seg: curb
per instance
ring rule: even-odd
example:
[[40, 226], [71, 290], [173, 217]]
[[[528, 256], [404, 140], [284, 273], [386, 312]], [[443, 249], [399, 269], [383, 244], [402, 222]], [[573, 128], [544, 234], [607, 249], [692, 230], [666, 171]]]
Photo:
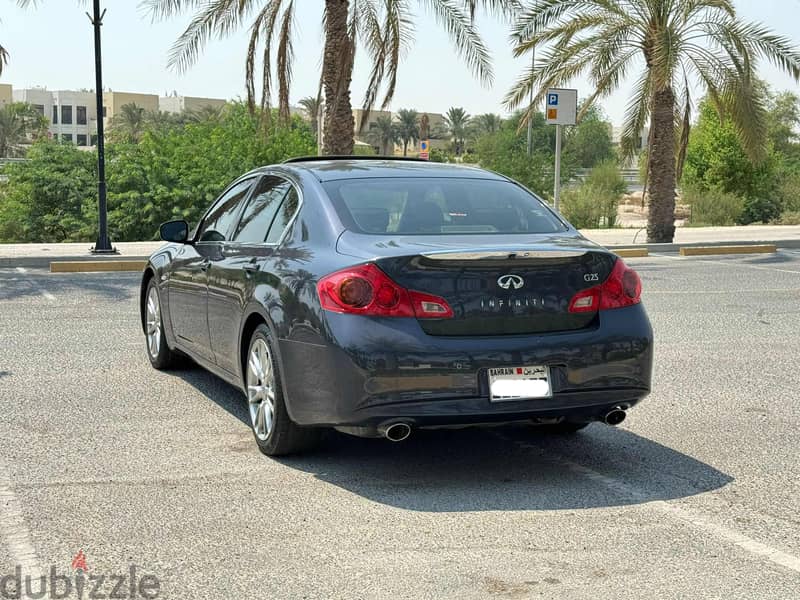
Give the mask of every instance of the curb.
[[98, 272], [109, 272], [132, 271], [139, 272], [143, 271], [146, 264], [146, 260], [93, 260], [71, 261], [51, 261], [49, 265], [51, 273]]
[[773, 244], [764, 244], [762, 245], [740, 245], [684, 247], [680, 248], [680, 256], [686, 256], [726, 255], [737, 254], [776, 253], [778, 248]]
[[624, 248], [613, 248], [612, 251], [613, 253], [622, 258], [647, 257], [649, 256], [649, 252], [648, 248], [635, 248], [628, 247]]
[[56, 256], [34, 257], [27, 256], [12, 258], [8, 257], [0, 258], [0, 268], [12, 268], [16, 267], [33, 268], [41, 268], [48, 269], [53, 262], [90, 262], [103, 263], [126, 262], [137, 261], [143, 263], [147, 261], [150, 256], [130, 256], [99, 259], [95, 256]]
[[621, 245], [617, 244], [604, 246], [610, 250], [615, 251], [619, 249], [641, 248], [645, 248], [651, 253], [680, 253], [683, 248], [712, 248], [730, 246], [744, 247], [769, 245], [781, 249], [800, 249], [800, 239], [789, 239], [787, 240], [762, 240], [744, 241], [738, 240], [711, 242], [671, 243], [666, 243], [650, 244], [644, 243], [635, 245], [631, 244]]

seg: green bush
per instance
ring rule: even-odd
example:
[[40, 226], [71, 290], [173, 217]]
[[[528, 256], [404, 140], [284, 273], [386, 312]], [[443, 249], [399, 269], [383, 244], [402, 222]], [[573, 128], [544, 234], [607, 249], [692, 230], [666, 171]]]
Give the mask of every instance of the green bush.
[[436, 148], [431, 148], [429, 155], [429, 159], [431, 162], [448, 163], [453, 162], [453, 158], [449, 153], [442, 149]]
[[616, 223], [618, 206], [622, 197], [627, 191], [627, 185], [616, 162], [612, 161], [604, 161], [590, 171], [585, 183], [596, 191], [601, 210], [602, 224], [608, 227], [614, 227]]
[[777, 221], [777, 224], [784, 225], [800, 225], [800, 211], [785, 211]]
[[782, 212], [800, 212], [800, 174], [793, 173], [786, 176], [780, 184], [779, 193], [781, 204]]
[[[109, 230], [112, 241], [155, 239], [160, 222], [178, 217], [195, 224], [211, 202], [234, 178], [255, 167], [279, 162], [290, 157], [316, 154], [316, 146], [311, 129], [296, 116], [289, 124], [279, 124], [277, 117], [265, 122], [249, 114], [245, 105], [232, 104], [220, 118], [166, 127], [155, 127], [144, 132], [138, 143], [110, 143], [105, 150], [108, 191]], [[68, 144], [40, 141], [30, 149], [27, 162], [8, 166], [4, 173], [10, 178], [0, 193], [0, 242], [38, 242], [91, 241], [96, 234], [96, 154], [82, 151]]]
[[599, 206], [596, 191], [584, 184], [579, 186], [565, 189], [561, 193], [559, 210], [568, 221], [575, 227], [579, 229], [596, 228], [599, 226], [601, 210]]
[[780, 197], [776, 195], [771, 195], [762, 197], [751, 197], [745, 198], [743, 211], [736, 223], [745, 225], [757, 222], [768, 223], [779, 217], [782, 211], [782, 205]]
[[691, 206], [689, 224], [695, 226], [719, 226], [734, 225], [741, 220], [744, 210], [745, 200], [737, 195], [716, 189], [702, 190], [692, 186], [684, 186], [682, 193], [684, 202]]

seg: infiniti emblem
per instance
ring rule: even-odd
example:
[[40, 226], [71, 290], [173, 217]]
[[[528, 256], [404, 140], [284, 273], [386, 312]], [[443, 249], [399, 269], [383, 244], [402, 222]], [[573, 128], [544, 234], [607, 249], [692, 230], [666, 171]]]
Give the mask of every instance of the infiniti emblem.
[[504, 289], [519, 289], [523, 287], [524, 281], [522, 277], [515, 275], [508, 274], [502, 276], [497, 279], [497, 282], [500, 287]]

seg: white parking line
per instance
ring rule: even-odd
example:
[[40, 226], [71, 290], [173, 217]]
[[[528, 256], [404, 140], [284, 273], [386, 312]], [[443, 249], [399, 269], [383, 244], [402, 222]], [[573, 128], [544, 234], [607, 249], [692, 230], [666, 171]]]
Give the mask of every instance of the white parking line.
[[[56, 299], [54, 295], [43, 288], [35, 282], [29, 281], [30, 284], [37, 289], [38, 289], [42, 297], [51, 302], [55, 302]], [[27, 269], [20, 267], [16, 267], [16, 271], [21, 274], [27, 274]]]
[[745, 268], [770, 271], [796, 274], [800, 274], [800, 270], [792, 270], [769, 267], [756, 265], [744, 264], [738, 262], [704, 259], [700, 259], [695, 257], [669, 256], [671, 255], [651, 253], [650, 256], [678, 261], [687, 261], [696, 262]]
[[[555, 463], [604, 486], [615, 494], [642, 504], [672, 516], [719, 540], [733, 544], [751, 554], [761, 557], [800, 574], [800, 558], [757, 541], [737, 531], [714, 522], [695, 511], [661, 500], [650, 500], [648, 495], [628, 484], [561, 456], [554, 456], [550, 459]], [[543, 449], [535, 444], [515, 439], [499, 432], [494, 433], [500, 437], [515, 444], [521, 448], [540, 451]]]
[[[4, 463], [0, 460], [0, 536], [5, 544], [12, 560], [21, 567], [23, 587], [26, 575], [30, 577], [35, 583], [42, 575], [37, 555], [32, 543], [30, 533], [24, 519], [21, 507], [13, 491], [10, 477]], [[23, 588], [21, 597], [28, 597]]]

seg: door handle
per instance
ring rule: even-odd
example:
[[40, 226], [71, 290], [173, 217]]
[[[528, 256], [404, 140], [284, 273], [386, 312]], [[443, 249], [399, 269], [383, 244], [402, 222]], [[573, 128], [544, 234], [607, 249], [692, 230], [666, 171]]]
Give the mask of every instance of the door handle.
[[200, 268], [202, 271], [206, 271], [209, 269], [210, 265], [210, 260], [207, 259], [200, 263]]

